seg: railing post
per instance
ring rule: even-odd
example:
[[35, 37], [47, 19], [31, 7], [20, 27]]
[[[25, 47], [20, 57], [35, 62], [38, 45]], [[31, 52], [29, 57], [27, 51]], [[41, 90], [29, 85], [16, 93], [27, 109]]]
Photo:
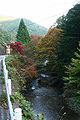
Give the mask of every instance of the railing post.
[[11, 79], [7, 79], [7, 84], [9, 95], [11, 95]]
[[20, 108], [15, 108], [14, 110], [14, 114], [15, 120], [22, 120], [22, 109]]

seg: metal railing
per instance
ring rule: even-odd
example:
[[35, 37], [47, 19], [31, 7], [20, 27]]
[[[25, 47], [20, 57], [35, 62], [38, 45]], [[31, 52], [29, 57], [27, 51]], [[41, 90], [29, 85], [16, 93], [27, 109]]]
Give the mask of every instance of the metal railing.
[[5, 60], [6, 56], [0, 56], [0, 61], [2, 61], [3, 65], [3, 70], [5, 82], [6, 90], [7, 98], [8, 102], [8, 106], [9, 110], [10, 120], [22, 120], [22, 115], [21, 110], [22, 112], [21, 108], [16, 108], [13, 112], [13, 107], [10, 99], [11, 91], [11, 87], [10, 89], [11, 85], [11, 84], [8, 83], [12, 81], [8, 81], [11, 79], [8, 79], [8, 71], [6, 67]]
[[7, 82], [8, 78], [8, 69], [7, 71], [5, 61], [5, 57], [4, 55], [3, 62], [3, 69], [5, 82], [6, 90], [7, 98], [8, 102], [9, 112], [11, 119], [12, 120], [14, 120], [13, 111], [11, 100], [10, 100], [9, 87]]

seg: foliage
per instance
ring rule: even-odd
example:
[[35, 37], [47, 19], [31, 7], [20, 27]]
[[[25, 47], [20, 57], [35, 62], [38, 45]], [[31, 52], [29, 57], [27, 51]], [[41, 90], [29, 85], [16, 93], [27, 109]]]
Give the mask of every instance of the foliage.
[[34, 45], [37, 45], [39, 41], [42, 37], [43, 36], [37, 35], [31, 35], [31, 39], [32, 39]]
[[65, 65], [67, 65], [71, 62], [71, 58], [74, 57], [74, 53], [77, 49], [78, 45], [78, 43], [80, 40], [80, 13], [79, 15], [80, 11], [80, 4], [76, 4], [73, 8], [70, 9], [66, 16], [64, 16], [60, 17], [57, 21], [57, 28], [59, 28], [63, 30], [63, 35], [60, 41], [59, 42], [58, 48], [59, 54], [59, 60], [62, 65], [60, 72], [62, 69], [62, 77], [64, 74], [65, 69], [66, 71]]
[[73, 96], [74, 96], [73, 101], [73, 107], [74, 105], [76, 109], [79, 109], [80, 105], [80, 44], [79, 47], [77, 51], [76, 53], [75, 51], [75, 58], [72, 58], [71, 61], [70, 65], [65, 68], [67, 68], [66, 75], [64, 78], [65, 82], [65, 90], [69, 90], [67, 91], [71, 90], [70, 91], [72, 90], [71, 96], [73, 92], [74, 93]]
[[19, 92], [15, 92], [11, 97], [11, 100], [14, 104], [15, 101], [18, 102], [19, 106], [22, 110], [22, 116], [23, 114], [22, 119], [23, 120], [33, 120], [34, 116], [33, 118], [33, 111], [31, 105], [31, 103], [24, 98]]
[[4, 109], [8, 109], [7, 100], [7, 96], [5, 92], [5, 83], [3, 71], [1, 69], [0, 76], [0, 81], [1, 87], [0, 91], [1, 89], [0, 93], [1, 91], [0, 98], [0, 107], [1, 105]]
[[3, 54], [1, 55], [5, 54], [5, 44], [6, 44], [10, 43], [11, 39], [11, 35], [7, 32], [0, 29], [0, 54]]
[[74, 98], [76, 106], [79, 106], [80, 109], [80, 92], [79, 90], [79, 95], [78, 95]]
[[9, 43], [11, 39], [11, 37], [9, 33], [0, 29], [0, 44], [4, 45], [3, 44], [4, 42], [7, 43]]
[[21, 91], [23, 89], [25, 89], [25, 83], [24, 85], [25, 82], [23, 76], [20, 74], [19, 73], [17, 68], [21, 69], [20, 68], [19, 66], [20, 66], [19, 58], [19, 54], [15, 55], [11, 55], [6, 58], [6, 63], [8, 71], [9, 78], [12, 80], [12, 87], [13, 85], [12, 90], [13, 92], [18, 91], [16, 90]]
[[0, 96], [0, 107], [1, 105], [4, 109], [8, 109], [7, 102], [7, 97], [5, 93], [3, 91], [2, 94]]
[[10, 47], [13, 51], [14, 52], [19, 52], [20, 54], [24, 54], [24, 47], [21, 42], [14, 42], [16, 43], [12, 43], [11, 42]]
[[60, 39], [62, 34], [62, 30], [57, 28], [50, 28], [48, 32], [39, 42], [37, 48], [36, 46], [37, 50], [37, 57], [39, 60], [39, 65], [40, 63], [44, 65], [44, 63], [47, 59], [48, 61], [47, 65], [45, 69], [53, 76], [55, 77], [53, 78], [59, 79], [58, 72], [59, 74], [59, 67], [58, 63], [59, 65], [58, 60], [58, 43]]
[[27, 43], [31, 40], [31, 39], [28, 32], [27, 28], [24, 23], [23, 19], [21, 19], [17, 33], [17, 36], [16, 37], [18, 42]]
[[40, 113], [40, 114], [37, 115], [37, 120], [44, 120], [44, 115]]
[[[28, 58], [25, 56], [21, 56], [20, 58], [22, 62], [23, 60], [23, 64], [21, 66], [21, 71], [18, 73], [22, 74], [22, 76], [30, 78], [36, 77], [37, 75], [36, 65], [33, 59], [32, 58]], [[19, 68], [20, 68], [20, 67], [19, 66]]]
[[67, 76], [63, 78], [66, 80], [67, 80], [66, 87], [72, 88], [73, 90], [73, 88], [76, 89], [78, 90], [76, 91], [80, 90], [80, 49], [79, 47], [78, 52], [75, 53], [76, 58], [75, 56], [74, 60], [72, 57], [72, 62], [71, 63], [67, 68], [67, 73], [66, 71]]
[[[6, 59], [7, 68], [9, 72], [9, 77], [12, 79], [13, 83], [13, 87], [14, 85], [13, 90], [14, 92], [17, 88], [19, 90], [21, 91], [25, 90], [29, 85], [31, 82], [32, 78], [37, 76], [37, 72], [36, 65], [34, 61], [33, 55], [34, 55], [32, 52], [32, 48], [28, 47], [27, 47], [26, 51], [27, 53], [23, 55], [18, 53], [18, 52], [16, 53], [15, 51], [15, 54], [8, 56]], [[16, 89], [14, 89], [15, 87]]]

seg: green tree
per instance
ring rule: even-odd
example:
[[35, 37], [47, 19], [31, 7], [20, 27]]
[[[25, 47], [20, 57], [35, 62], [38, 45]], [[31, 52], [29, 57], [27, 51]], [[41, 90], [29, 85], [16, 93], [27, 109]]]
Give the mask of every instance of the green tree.
[[72, 88], [74, 88], [78, 90], [79, 89], [80, 91], [80, 44], [78, 50], [75, 54], [75, 58], [72, 58], [71, 61], [70, 65], [67, 67], [67, 71], [66, 74], [67, 74], [65, 78], [64, 76], [64, 80], [67, 81], [66, 86], [67, 87], [74, 89]]
[[10, 42], [12, 39], [10, 34], [9, 33], [9, 32], [4, 31], [0, 29], [0, 54], [5, 54], [5, 45], [10, 43]]
[[32, 39], [30, 37], [28, 31], [24, 23], [23, 19], [21, 19], [18, 30], [17, 35], [16, 37], [18, 42], [27, 43]]
[[11, 37], [9, 33], [0, 29], [0, 44], [6, 43], [9, 44], [11, 40]]
[[71, 62], [71, 58], [74, 57], [74, 53], [77, 49], [78, 45], [78, 43], [80, 40], [80, 13], [79, 15], [80, 11], [80, 4], [76, 4], [73, 8], [70, 9], [66, 16], [64, 16], [60, 17], [57, 21], [57, 25], [58, 23], [57, 27], [62, 29], [63, 31], [63, 35], [60, 41], [59, 42], [58, 46], [59, 56], [59, 60], [61, 64], [61, 70], [59, 71], [62, 71], [62, 77], [64, 74], [64, 72], [66, 68], [65, 69], [65, 65], [67, 65]]

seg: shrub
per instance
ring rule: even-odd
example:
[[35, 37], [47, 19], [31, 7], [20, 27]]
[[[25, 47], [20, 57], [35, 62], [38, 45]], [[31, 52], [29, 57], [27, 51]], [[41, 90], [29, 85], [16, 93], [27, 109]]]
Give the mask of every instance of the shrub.
[[24, 54], [24, 47], [21, 42], [14, 42], [16, 43], [12, 43], [11, 42], [10, 47], [12, 50], [12, 51], [17, 52], [21, 54]]
[[34, 116], [33, 118], [33, 112], [30, 102], [25, 99], [26, 98], [22, 96], [19, 92], [15, 92], [11, 97], [12, 102], [14, 103], [14, 101], [17, 101], [19, 105], [19, 106], [22, 110], [22, 116], [23, 114], [22, 120], [33, 120]]

